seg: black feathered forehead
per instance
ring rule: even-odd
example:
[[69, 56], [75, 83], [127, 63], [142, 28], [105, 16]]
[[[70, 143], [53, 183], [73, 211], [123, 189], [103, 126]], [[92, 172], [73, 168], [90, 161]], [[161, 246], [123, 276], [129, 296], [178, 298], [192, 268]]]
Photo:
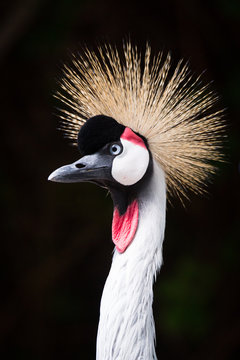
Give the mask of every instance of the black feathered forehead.
[[80, 130], [78, 136], [78, 148], [80, 152], [83, 156], [86, 155], [93, 154], [105, 145], [111, 142], [115, 141], [119, 141], [120, 137], [124, 131], [125, 127], [112, 118], [104, 115], [97, 115], [87, 120]]
[[[98, 115], [91, 118], [89, 118], [81, 128], [78, 135], [78, 148], [80, 152], [83, 156], [95, 153], [97, 151], [107, 144], [115, 141], [119, 141], [121, 136], [126, 128], [124, 125], [120, 124], [114, 119], [110, 117], [103, 115]], [[145, 137], [135, 132], [138, 136], [142, 138], [147, 148], [149, 149], [147, 141]]]

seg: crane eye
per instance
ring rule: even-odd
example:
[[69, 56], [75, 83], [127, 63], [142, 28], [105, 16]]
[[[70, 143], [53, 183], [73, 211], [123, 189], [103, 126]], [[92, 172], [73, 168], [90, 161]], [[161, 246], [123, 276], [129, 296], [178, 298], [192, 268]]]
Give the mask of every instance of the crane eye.
[[114, 143], [112, 145], [111, 143], [109, 150], [111, 155], [119, 155], [122, 151], [122, 146], [120, 144]]

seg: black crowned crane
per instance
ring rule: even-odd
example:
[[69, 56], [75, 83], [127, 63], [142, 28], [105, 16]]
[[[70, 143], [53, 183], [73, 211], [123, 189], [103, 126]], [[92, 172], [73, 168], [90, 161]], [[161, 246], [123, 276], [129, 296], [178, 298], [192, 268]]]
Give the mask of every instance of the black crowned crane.
[[172, 70], [169, 54], [164, 61], [161, 54], [151, 59], [150, 46], [146, 45], [146, 51], [144, 57], [129, 43], [123, 46], [123, 59], [116, 49], [106, 45], [93, 52], [85, 49], [84, 54], [74, 58], [71, 67], [65, 67], [61, 93], [57, 95], [67, 106], [62, 113], [62, 126], [67, 136], [77, 144], [82, 157], [71, 164], [59, 168], [49, 176], [49, 180], [59, 182], [91, 182], [108, 189], [111, 194], [114, 206], [112, 226], [112, 237], [115, 247], [111, 268], [103, 290], [97, 339], [97, 360], [156, 360], [155, 345], [155, 330], [152, 310], [153, 294], [152, 286], [162, 263], [162, 245], [164, 237], [167, 194], [171, 196], [185, 197], [188, 189], [198, 193], [204, 191], [207, 178], [214, 170], [213, 162], [221, 159], [220, 138], [223, 129], [222, 112], [212, 110], [217, 98], [198, 78], [193, 80], [186, 65], [181, 62]]

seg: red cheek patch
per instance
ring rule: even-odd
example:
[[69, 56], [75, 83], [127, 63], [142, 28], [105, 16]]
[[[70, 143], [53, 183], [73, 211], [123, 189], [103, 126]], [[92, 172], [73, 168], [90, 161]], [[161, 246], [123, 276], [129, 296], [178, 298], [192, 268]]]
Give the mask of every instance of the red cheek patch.
[[128, 207], [126, 212], [122, 215], [120, 215], [118, 210], [116, 207], [113, 214], [112, 229], [112, 239], [119, 253], [123, 253], [125, 251], [132, 241], [136, 232], [138, 224], [139, 213], [138, 204], [137, 200], [134, 200]]
[[142, 138], [135, 134], [130, 128], [126, 127], [123, 133], [120, 138], [131, 142], [142, 147], [146, 148], [146, 146]]

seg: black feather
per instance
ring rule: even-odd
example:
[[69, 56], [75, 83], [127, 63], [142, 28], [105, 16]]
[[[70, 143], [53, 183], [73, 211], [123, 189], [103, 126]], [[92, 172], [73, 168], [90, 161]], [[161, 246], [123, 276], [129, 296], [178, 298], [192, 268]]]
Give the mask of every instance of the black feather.
[[125, 127], [112, 118], [104, 115], [99, 115], [89, 118], [81, 128], [78, 135], [78, 148], [80, 152], [83, 156], [95, 153], [105, 145], [114, 141], [119, 141], [120, 137], [124, 131]]

